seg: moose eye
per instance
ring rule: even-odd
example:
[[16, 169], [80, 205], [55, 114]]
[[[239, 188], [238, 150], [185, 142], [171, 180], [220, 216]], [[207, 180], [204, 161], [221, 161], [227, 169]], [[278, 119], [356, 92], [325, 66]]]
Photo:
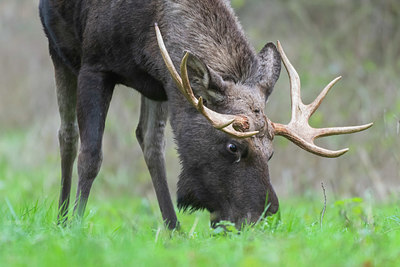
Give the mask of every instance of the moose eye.
[[235, 153], [239, 150], [238, 149], [236, 145], [232, 143], [229, 143], [227, 147], [230, 152]]

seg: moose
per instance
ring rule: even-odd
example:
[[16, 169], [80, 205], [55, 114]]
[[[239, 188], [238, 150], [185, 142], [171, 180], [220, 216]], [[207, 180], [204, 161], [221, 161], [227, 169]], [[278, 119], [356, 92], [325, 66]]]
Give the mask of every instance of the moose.
[[[84, 0], [40, 0], [39, 8], [40, 16], [49, 44], [49, 52], [54, 66], [57, 96], [61, 123], [58, 134], [61, 158], [61, 187], [58, 218], [60, 222], [65, 222], [68, 215], [72, 170], [78, 151], [78, 138], [80, 145], [77, 167], [79, 179], [74, 208], [74, 215], [79, 218], [83, 216], [93, 182], [99, 172], [102, 161], [102, 140], [106, 117], [115, 85], [122, 84], [141, 92], [141, 106], [139, 123], [136, 132], [154, 187], [163, 219], [168, 228], [173, 229], [179, 225], [169, 191], [166, 179], [164, 131], [168, 118], [172, 127], [182, 167], [178, 182], [177, 205], [180, 210], [205, 209], [209, 211], [212, 227], [222, 220], [232, 221], [238, 228], [244, 223], [253, 223], [266, 215], [276, 213], [279, 206], [278, 199], [270, 182], [268, 163], [273, 154], [272, 142], [275, 135], [284, 136], [305, 150], [320, 156], [335, 157], [342, 155], [347, 149], [332, 151], [316, 146], [313, 139], [325, 136], [357, 132], [367, 129], [370, 125], [316, 129], [309, 126], [308, 121], [329, 90], [341, 77], [334, 79], [311, 104], [306, 105], [301, 102], [299, 76], [287, 58], [280, 44], [267, 43], [258, 54], [249, 43], [228, 0], [125, 0], [96, 1]], [[271, 122], [264, 112], [267, 100], [280, 74], [282, 60], [290, 77], [292, 118], [288, 125]], [[174, 67], [180, 65], [180, 74]]]

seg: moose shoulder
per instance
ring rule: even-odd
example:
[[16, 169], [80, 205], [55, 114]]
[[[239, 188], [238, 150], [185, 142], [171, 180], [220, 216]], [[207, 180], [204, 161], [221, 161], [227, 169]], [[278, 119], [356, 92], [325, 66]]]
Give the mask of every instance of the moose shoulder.
[[[98, 173], [102, 162], [102, 139], [107, 112], [116, 84], [124, 84], [137, 90], [142, 94], [140, 119], [136, 134], [152, 179], [164, 221], [169, 228], [175, 228], [178, 223], [167, 185], [164, 156], [164, 129], [168, 116], [174, 133], [182, 166], [178, 184], [178, 207], [185, 210], [206, 209], [212, 213], [212, 225], [221, 220], [230, 220], [238, 226], [245, 222], [256, 222], [263, 214], [274, 213], [278, 210], [278, 200], [270, 181], [267, 162], [273, 155], [272, 142], [274, 135], [283, 135], [301, 147], [318, 155], [332, 157], [341, 155], [348, 150], [331, 151], [315, 146], [313, 140], [321, 136], [359, 131], [367, 128], [371, 125], [322, 129], [312, 129], [307, 121], [336, 80], [328, 85], [312, 104], [304, 105], [300, 98], [300, 84], [297, 74], [278, 43], [278, 49], [270, 42], [257, 54], [249, 44], [227, 0], [160, 0], [102, 1], [80, 0], [41, 0], [39, 7], [42, 23], [49, 42], [49, 48], [55, 71], [58, 102], [61, 120], [59, 135], [61, 158], [62, 180], [59, 204], [59, 220], [66, 220], [69, 203], [72, 169], [77, 153], [78, 136], [81, 142], [78, 160], [79, 181], [74, 211], [79, 218], [83, 215], [92, 184]], [[265, 104], [280, 74], [281, 56], [291, 78], [292, 110], [292, 121], [286, 125], [271, 122], [264, 114]], [[180, 74], [174, 69], [182, 59]]]

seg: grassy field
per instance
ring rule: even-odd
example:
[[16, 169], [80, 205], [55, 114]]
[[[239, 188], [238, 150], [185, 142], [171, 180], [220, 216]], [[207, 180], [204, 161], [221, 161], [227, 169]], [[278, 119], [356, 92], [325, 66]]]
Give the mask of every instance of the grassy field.
[[5, 266], [199, 266], [264, 266], [268, 265], [283, 266], [395, 266], [400, 264], [400, 215], [399, 200], [394, 197], [384, 202], [376, 203], [372, 197], [336, 199], [328, 186], [326, 211], [321, 224], [321, 212], [324, 206], [323, 192], [310, 192], [302, 197], [281, 199], [281, 210], [279, 214], [260, 222], [254, 227], [246, 227], [240, 232], [229, 225], [225, 225], [231, 232], [223, 232], [222, 228], [210, 229], [207, 211], [190, 214], [177, 213], [182, 226], [179, 231], [168, 231], [163, 226], [154, 194], [139, 198], [128, 193], [114, 194], [113, 190], [103, 191], [107, 185], [105, 177], [100, 178], [91, 197], [83, 225], [72, 223], [65, 229], [55, 223], [58, 195], [58, 159], [54, 156], [48, 156], [41, 162], [29, 162], [24, 150], [30, 148], [29, 141], [33, 138], [25, 133], [12, 132], [0, 136], [0, 265]]
[[339, 201], [328, 205], [321, 228], [320, 219], [321, 202], [315, 199], [302, 200], [291, 199], [283, 201], [280, 214], [261, 222], [253, 228], [248, 227], [239, 232], [229, 227], [233, 232], [224, 233], [218, 228], [214, 230], [210, 229], [206, 212], [201, 212], [188, 215], [178, 214], [182, 225], [181, 230], [172, 232], [165, 230], [162, 225], [155, 205], [150, 206], [146, 200], [122, 198], [92, 201], [86, 220], [82, 227], [75, 225], [63, 229], [55, 224], [56, 206], [53, 199], [32, 199], [31, 203], [24, 202], [12, 203], [6, 198], [0, 202], [0, 261], [3, 266], [171, 266], [264, 266], [271, 264], [277, 266], [398, 266], [400, 262], [399, 252], [400, 236], [400, 212], [398, 206], [388, 204], [382, 205], [356, 198]]

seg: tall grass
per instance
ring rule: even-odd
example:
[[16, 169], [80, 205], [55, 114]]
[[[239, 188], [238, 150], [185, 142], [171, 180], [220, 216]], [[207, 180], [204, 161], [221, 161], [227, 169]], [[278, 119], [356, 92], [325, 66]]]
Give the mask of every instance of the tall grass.
[[[351, 199], [328, 203], [327, 210], [321, 229], [319, 219], [322, 202], [315, 198], [306, 200], [292, 199], [284, 202], [280, 214], [273, 216], [253, 227], [247, 227], [239, 231], [227, 226], [232, 232], [209, 229], [207, 214], [199, 212], [190, 215], [177, 214], [183, 226], [181, 230], [169, 231], [163, 227], [158, 216], [154, 216], [151, 210], [158, 208], [148, 205], [146, 200], [127, 198], [100, 199], [96, 197], [96, 201], [90, 205], [90, 210], [82, 226], [73, 224], [66, 228], [61, 228], [55, 224], [55, 206], [53, 201], [45, 200], [26, 204], [0, 200], [0, 263], [4, 266], [143, 266], [261, 266], [269, 265], [284, 266], [396, 266], [400, 263], [398, 245], [400, 238], [400, 211], [395, 205], [378, 205], [371, 200]], [[394, 201], [389, 204], [400, 204]]]

